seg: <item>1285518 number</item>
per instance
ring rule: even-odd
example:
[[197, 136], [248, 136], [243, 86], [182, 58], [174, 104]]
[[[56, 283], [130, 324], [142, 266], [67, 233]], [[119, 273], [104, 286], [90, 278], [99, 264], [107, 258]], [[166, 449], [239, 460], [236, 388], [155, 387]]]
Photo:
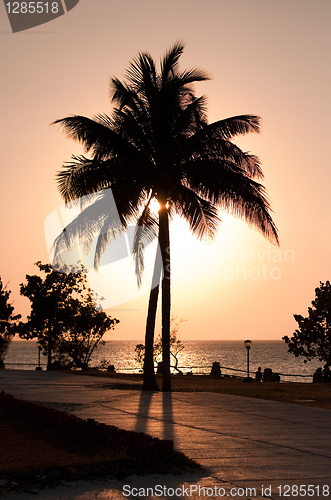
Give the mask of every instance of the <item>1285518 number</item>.
[[330, 489], [328, 485], [322, 485], [324, 486], [316, 485], [285, 485], [277, 487], [279, 496], [284, 497], [321, 497], [329, 497]]
[[40, 14], [47, 13], [51, 13], [55, 14], [59, 12], [59, 2], [52, 2], [32, 1], [30, 2], [10, 2], [6, 3], [6, 6], [8, 14], [33, 14], [35, 13]]

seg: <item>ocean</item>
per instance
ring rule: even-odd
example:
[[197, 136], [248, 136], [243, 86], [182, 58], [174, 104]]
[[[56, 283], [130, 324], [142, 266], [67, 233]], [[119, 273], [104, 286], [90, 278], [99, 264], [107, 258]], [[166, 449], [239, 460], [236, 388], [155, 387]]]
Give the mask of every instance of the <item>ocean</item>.
[[[246, 376], [247, 370], [247, 351], [242, 341], [181, 341], [185, 348], [179, 355], [179, 368], [185, 373], [191, 371], [195, 374], [209, 374], [214, 361], [219, 362], [222, 369], [222, 374], [229, 375]], [[262, 371], [266, 368], [270, 368], [281, 376], [281, 381], [311, 382], [313, 374], [317, 367], [323, 364], [317, 360], [305, 363], [303, 357], [298, 358], [287, 352], [287, 345], [282, 341], [253, 341], [250, 351], [250, 375], [253, 377], [258, 367], [262, 366]], [[100, 346], [94, 353], [91, 365], [96, 366], [104, 361], [115, 366], [115, 372], [138, 373], [141, 368], [135, 359], [135, 347], [138, 341], [107, 341], [105, 346]], [[9, 369], [15, 369], [34, 370], [38, 363], [38, 349], [35, 341], [18, 340], [11, 342], [5, 360], [5, 366]], [[41, 365], [45, 368], [46, 358], [41, 355]]]

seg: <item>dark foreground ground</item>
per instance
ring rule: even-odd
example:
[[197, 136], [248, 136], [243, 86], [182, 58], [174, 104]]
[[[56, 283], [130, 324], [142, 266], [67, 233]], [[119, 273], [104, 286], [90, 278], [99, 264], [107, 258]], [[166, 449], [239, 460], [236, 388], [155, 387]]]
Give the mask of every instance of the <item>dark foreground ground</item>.
[[[1, 444], [0, 463], [0, 486], [7, 494], [11, 491], [25, 491], [36, 492], [46, 486], [55, 486], [63, 481], [77, 480], [81, 478], [88, 479], [122, 478], [131, 474], [162, 473], [179, 473], [194, 469], [194, 463], [179, 453], [169, 456], [156, 457], [146, 455], [139, 457], [127, 450], [102, 451], [84, 447], [78, 442], [65, 440], [59, 435], [49, 430], [38, 427], [32, 422], [26, 421], [0, 410], [0, 440]], [[229, 394], [330, 409], [331, 405], [331, 388], [329, 384], [268, 383], [245, 383], [241, 380], [227, 378], [215, 379], [205, 376], [173, 376], [173, 390], [181, 392], [215, 392]], [[106, 377], [113, 387], [140, 391], [142, 379], [140, 375], [125, 376], [121, 374], [112, 375], [96, 373], [87, 374]], [[75, 377], [84, 376], [78, 372]]]
[[0, 462], [0, 496], [19, 491], [37, 494], [39, 490], [45, 487], [56, 487], [64, 481], [91, 480], [103, 480], [111, 478], [122, 479], [133, 474], [139, 475], [161, 473], [181, 474], [181, 473], [201, 469], [198, 465], [183, 454], [176, 451], [169, 451], [161, 454], [146, 450], [138, 456], [136, 452], [129, 449], [116, 449], [106, 450], [99, 447], [83, 443], [77, 438], [69, 439], [53, 429], [46, 426], [38, 425], [34, 420], [0, 407], [0, 441], [1, 445]]

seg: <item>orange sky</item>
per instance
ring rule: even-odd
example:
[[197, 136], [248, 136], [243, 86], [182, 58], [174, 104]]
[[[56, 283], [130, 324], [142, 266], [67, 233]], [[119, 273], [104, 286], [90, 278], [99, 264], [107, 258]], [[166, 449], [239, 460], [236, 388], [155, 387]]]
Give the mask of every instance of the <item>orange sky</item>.
[[[72, 114], [93, 115], [111, 110], [108, 94], [110, 76], [123, 77], [127, 64], [138, 51], [149, 50], [157, 61], [166, 49], [178, 39], [186, 40], [186, 49], [181, 61], [182, 68], [196, 66], [208, 71], [213, 79], [196, 86], [197, 94], [207, 94], [210, 121], [238, 114], [256, 114], [262, 117], [262, 133], [242, 138], [237, 144], [261, 157], [268, 192], [272, 202], [275, 222], [279, 229], [281, 246], [278, 250], [241, 222], [225, 216], [217, 241], [210, 246], [197, 242], [180, 222], [174, 222], [171, 238], [173, 265], [172, 303], [174, 316], [189, 320], [181, 325], [181, 338], [186, 339], [279, 339], [284, 335], [291, 335], [296, 325], [292, 314], [305, 314], [320, 281], [330, 279], [331, 236], [329, 143], [330, 127], [330, 25], [331, 3], [325, 0], [279, 0], [273, 2], [262, 0], [196, 0], [138, 1], [81, 0], [73, 10], [51, 23], [12, 35], [3, 2], [0, 6], [0, 25], [2, 74], [1, 83], [1, 217], [0, 274], [4, 282], [8, 282], [17, 312], [28, 313], [28, 301], [19, 296], [19, 285], [27, 274], [35, 273], [34, 261], [48, 259], [44, 233], [44, 219], [62, 204], [55, 182], [55, 173], [72, 154], [82, 154], [82, 148], [49, 124], [56, 119]], [[112, 338], [143, 340], [148, 295], [145, 294], [108, 311], [122, 321]]]

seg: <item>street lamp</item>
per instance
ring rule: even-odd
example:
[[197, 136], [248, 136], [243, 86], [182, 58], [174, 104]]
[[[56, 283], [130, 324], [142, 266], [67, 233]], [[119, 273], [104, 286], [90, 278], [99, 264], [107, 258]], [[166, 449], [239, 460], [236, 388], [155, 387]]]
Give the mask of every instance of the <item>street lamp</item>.
[[39, 344], [38, 347], [38, 365], [35, 369], [35, 370], [39, 371], [43, 370], [42, 369], [40, 362], [40, 356], [42, 348]]
[[247, 350], [247, 376], [244, 380], [244, 382], [250, 382], [254, 380], [249, 377], [249, 351], [252, 344], [252, 342], [251, 340], [247, 340], [243, 342]]

